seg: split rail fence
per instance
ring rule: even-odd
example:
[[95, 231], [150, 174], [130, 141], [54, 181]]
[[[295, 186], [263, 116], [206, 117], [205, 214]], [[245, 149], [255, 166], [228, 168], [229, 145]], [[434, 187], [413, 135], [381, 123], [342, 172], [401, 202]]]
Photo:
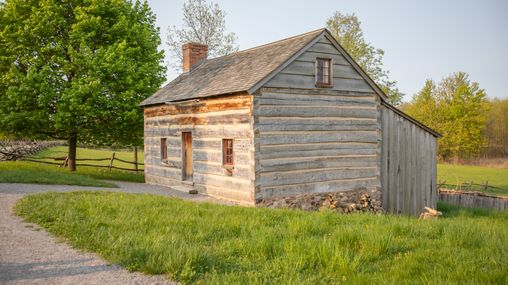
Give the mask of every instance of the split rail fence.
[[[139, 163], [137, 159], [137, 152], [135, 152], [135, 157], [134, 162], [129, 161], [117, 158], [115, 153], [113, 152], [111, 158], [76, 158], [76, 166], [86, 166], [91, 167], [106, 168], [110, 170], [115, 169], [127, 171], [143, 172], [144, 170], [139, 168], [140, 166], [144, 166], [144, 163]], [[68, 164], [68, 157], [37, 157], [37, 159], [29, 158], [22, 159], [25, 161], [54, 165], [56, 165], [59, 167], [66, 167]], [[133, 168], [128, 168], [115, 166], [113, 162], [118, 161], [125, 163], [133, 165]], [[108, 165], [93, 164], [87, 163], [79, 163], [79, 161], [108, 161]], [[62, 162], [56, 162], [40, 160], [40, 159], [53, 160]]]

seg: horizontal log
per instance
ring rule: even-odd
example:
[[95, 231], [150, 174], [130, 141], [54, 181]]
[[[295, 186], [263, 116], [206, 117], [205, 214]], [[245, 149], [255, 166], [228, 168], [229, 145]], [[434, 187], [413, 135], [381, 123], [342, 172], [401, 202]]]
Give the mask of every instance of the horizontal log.
[[[370, 168], [350, 169], [346, 168], [336, 169], [328, 170], [330, 169], [324, 169], [301, 171], [297, 173], [291, 172], [283, 172], [261, 173], [260, 178], [259, 185], [264, 187], [289, 185], [309, 183], [330, 181], [342, 179], [351, 179], [375, 177], [378, 173], [376, 166]], [[255, 184], [258, 184], [257, 180]]]
[[224, 138], [245, 137], [249, 137], [253, 136], [252, 131], [250, 124], [239, 124], [235, 125], [224, 125], [202, 126], [192, 126], [188, 125], [184, 126], [176, 126], [156, 128], [152, 127], [145, 128], [144, 134], [148, 137], [160, 136], [161, 137], [181, 137], [181, 133], [184, 132], [191, 131], [193, 139], [206, 138]]
[[[221, 150], [214, 152], [210, 152], [195, 150], [193, 150], [193, 161], [207, 161], [222, 164], [222, 152]], [[235, 164], [242, 164], [247, 165], [251, 162], [251, 158], [249, 153], [239, 152], [234, 152], [233, 160]]]
[[375, 155], [379, 152], [377, 148], [361, 148], [327, 149], [306, 150], [302, 150], [297, 147], [292, 148], [294, 149], [289, 149], [276, 151], [268, 149], [262, 149], [257, 156], [261, 159], [269, 159], [288, 158], [303, 157], [328, 156], [351, 155]]
[[145, 118], [150, 117], [170, 115], [203, 113], [227, 110], [250, 109], [252, 96], [250, 95], [240, 95], [238, 96], [232, 96], [224, 98], [217, 98], [188, 101], [166, 105], [160, 105], [144, 108], [144, 114]]
[[339, 151], [345, 149], [345, 150], [354, 149], [377, 149], [377, 143], [359, 143], [337, 142], [330, 142], [326, 143], [318, 143], [296, 144], [267, 145], [260, 145], [260, 153], [266, 154], [273, 153], [289, 151], [302, 151], [324, 150], [337, 150]]
[[379, 178], [375, 177], [370, 178], [348, 179], [328, 181], [324, 182], [309, 183], [289, 185], [262, 187], [260, 192], [256, 198], [262, 197], [266, 199], [274, 197], [289, 196], [305, 193], [319, 193], [334, 192], [349, 191], [361, 189], [372, 189], [380, 186], [379, 182]]
[[372, 96], [374, 97], [378, 95], [372, 90], [366, 91], [357, 91], [337, 90], [325, 88], [319, 89], [308, 89], [285, 87], [261, 87], [260, 90], [261, 97], [262, 96], [267, 93], [274, 93], [286, 95], [310, 95], [317, 96], [315, 95], [332, 96], [337, 96], [360, 97]]
[[145, 128], [150, 127], [168, 127], [172, 125], [214, 125], [227, 124], [231, 125], [240, 124], [246, 124], [250, 123], [252, 117], [249, 109], [248, 112], [243, 112], [239, 110], [235, 113], [228, 112], [225, 116], [219, 113], [207, 113], [206, 116], [194, 114], [187, 114], [184, 116], [174, 116], [154, 117], [145, 119]]
[[374, 96], [346, 96], [324, 95], [310, 95], [288, 94], [267, 93], [263, 93], [262, 96], [255, 97], [254, 104], [257, 105], [311, 105], [324, 106], [360, 106], [375, 107], [377, 103]]
[[367, 107], [359, 108], [349, 108], [334, 106], [301, 106], [273, 105], [268, 106], [259, 106], [255, 111], [255, 116], [278, 117], [337, 117], [360, 118], [366, 118], [377, 119], [378, 114], [376, 109]]
[[193, 181], [195, 184], [199, 184], [212, 186], [235, 190], [235, 191], [239, 191], [248, 192], [252, 188], [252, 184], [250, 179], [241, 178], [229, 176], [217, 175], [209, 174], [193, 173]]
[[[194, 172], [198, 173], [207, 174], [207, 173], [217, 175], [222, 175], [227, 176], [227, 170], [220, 164], [210, 162], [206, 162], [194, 161], [193, 164], [193, 168]], [[254, 179], [254, 174], [251, 167], [248, 165], [242, 165], [236, 164], [231, 172], [233, 177], [237, 177], [247, 179]]]
[[[295, 60], [288, 66], [282, 70], [282, 73], [300, 75], [310, 75], [314, 76], [315, 72], [315, 61], [305, 61]], [[334, 78], [357, 79], [363, 79], [353, 67], [349, 65], [337, 64], [333, 64], [333, 74]]]
[[374, 131], [379, 129], [378, 121], [373, 119], [357, 120], [330, 120], [326, 119], [314, 120], [309, 120], [306, 118], [281, 118], [259, 117], [254, 127], [261, 132], [274, 131], [349, 131]]
[[[285, 87], [300, 88], [315, 89], [315, 76], [311, 75], [304, 75], [286, 74], [281, 72], [268, 82], [265, 86], [270, 87]], [[372, 88], [367, 84], [365, 80], [361, 79], [350, 79], [334, 78], [330, 89], [336, 90], [359, 91], [367, 92], [372, 91]]]
[[237, 191], [233, 189], [228, 188], [216, 187], [208, 185], [200, 184], [195, 183], [194, 187], [201, 193], [211, 196], [216, 197], [227, 200], [246, 205], [253, 205], [254, 201], [252, 191]]
[[354, 132], [342, 131], [332, 131], [328, 132], [289, 132], [267, 133], [261, 133], [259, 139], [261, 145], [280, 144], [314, 143], [325, 142], [377, 142], [379, 138], [378, 132], [372, 131], [358, 131]]
[[181, 169], [172, 167], [169, 165], [163, 165], [162, 162], [158, 165], [146, 165], [144, 169], [145, 169], [145, 173], [152, 175], [153, 175], [175, 179], [180, 179], [180, 181], [182, 177], [182, 173]]
[[329, 168], [348, 167], [377, 167], [377, 156], [369, 156], [367, 157], [329, 157], [313, 158], [291, 159], [286, 159], [260, 160], [260, 172], [287, 171], [309, 169]]

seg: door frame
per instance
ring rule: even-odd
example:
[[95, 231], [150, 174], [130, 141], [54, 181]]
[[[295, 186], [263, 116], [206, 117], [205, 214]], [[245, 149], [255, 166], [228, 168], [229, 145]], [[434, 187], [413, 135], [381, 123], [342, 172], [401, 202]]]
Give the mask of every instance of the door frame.
[[[182, 173], [182, 181], [192, 181], [193, 179], [193, 161], [192, 157], [193, 151], [193, 145], [192, 132], [190, 131], [182, 131], [181, 136], [181, 141], [182, 145], [181, 149]], [[190, 151], [191, 157], [189, 162], [191, 171], [192, 171], [190, 175], [187, 174], [187, 165], [188, 159], [186, 155], [185, 156], [186, 150], [185, 138], [188, 136], [190, 137]]]

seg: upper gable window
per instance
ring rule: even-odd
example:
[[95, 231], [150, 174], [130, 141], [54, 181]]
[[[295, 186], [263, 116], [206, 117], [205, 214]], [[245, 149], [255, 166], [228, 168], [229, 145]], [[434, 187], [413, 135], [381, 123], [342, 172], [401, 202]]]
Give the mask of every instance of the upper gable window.
[[332, 64], [331, 59], [325, 58], [317, 58], [316, 61], [316, 86], [321, 87], [330, 87], [332, 84], [332, 67], [331, 69]]

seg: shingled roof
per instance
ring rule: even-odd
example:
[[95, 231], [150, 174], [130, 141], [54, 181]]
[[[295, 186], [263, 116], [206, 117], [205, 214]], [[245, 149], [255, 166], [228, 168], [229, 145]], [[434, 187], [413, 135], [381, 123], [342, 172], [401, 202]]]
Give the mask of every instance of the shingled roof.
[[311, 32], [267, 44], [221, 57], [207, 60], [200, 64], [191, 71], [182, 74], [159, 90], [153, 95], [142, 102], [139, 106], [144, 106], [160, 104], [170, 102], [201, 98], [217, 95], [240, 92], [248, 90], [266, 77], [325, 31], [325, 29], [320, 29]]

